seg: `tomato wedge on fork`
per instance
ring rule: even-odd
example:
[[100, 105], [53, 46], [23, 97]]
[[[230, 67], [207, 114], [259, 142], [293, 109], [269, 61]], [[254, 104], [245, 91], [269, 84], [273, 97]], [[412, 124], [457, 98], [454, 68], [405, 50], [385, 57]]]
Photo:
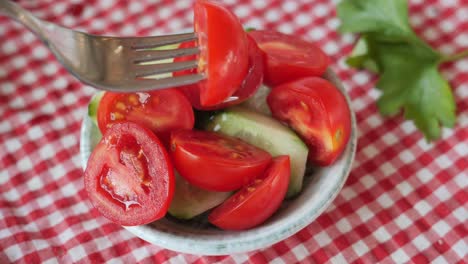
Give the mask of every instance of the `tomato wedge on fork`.
[[204, 74], [206, 79], [200, 82], [200, 102], [202, 106], [213, 106], [222, 102], [231, 96], [240, 86], [246, 76], [248, 69], [248, 45], [247, 36], [240, 22], [236, 16], [224, 6], [214, 1], [204, 0], [196, 0], [194, 7], [194, 29], [198, 36], [198, 43], [200, 50], [199, 59], [198, 72]]
[[[264, 55], [255, 42], [250, 36], [248, 36], [249, 48], [248, 47], [249, 64], [249, 68], [246, 76], [242, 83], [235, 92], [234, 94], [224, 101], [214, 106], [202, 106], [200, 102], [200, 85], [198, 84], [187, 85], [179, 88], [185, 95], [195, 109], [200, 110], [216, 110], [239, 104], [245, 101], [254, 94], [260, 87], [263, 82], [264, 62]], [[189, 73], [196, 73], [197, 69], [191, 69], [180, 72], [174, 72], [175, 76], [183, 75]], [[180, 45], [180, 48], [187, 48], [196, 46], [194, 42], [185, 42]], [[175, 61], [183, 61], [195, 59], [195, 56], [189, 56], [187, 57], [181, 57], [175, 58]]]

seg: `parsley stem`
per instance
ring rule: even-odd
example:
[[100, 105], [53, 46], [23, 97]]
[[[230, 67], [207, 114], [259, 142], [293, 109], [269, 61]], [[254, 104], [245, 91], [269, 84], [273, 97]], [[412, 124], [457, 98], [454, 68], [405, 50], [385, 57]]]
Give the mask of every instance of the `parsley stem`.
[[459, 53], [451, 55], [447, 55], [443, 56], [439, 62], [441, 63], [452, 62], [463, 58], [468, 57], [468, 50], [466, 50]]

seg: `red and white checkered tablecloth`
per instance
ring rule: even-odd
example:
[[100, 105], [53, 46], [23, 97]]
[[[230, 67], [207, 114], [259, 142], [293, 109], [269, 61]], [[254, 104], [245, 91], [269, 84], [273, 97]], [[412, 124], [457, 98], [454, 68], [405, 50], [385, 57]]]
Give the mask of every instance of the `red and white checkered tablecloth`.
[[[84, 191], [79, 154], [79, 130], [88, 101], [95, 90], [81, 83], [71, 76], [36, 37], [22, 26], [4, 17], [0, 18], [0, 263], [98, 263], [106, 261], [113, 263], [246, 263], [322, 263], [326, 262], [337, 263], [468, 263], [468, 59], [445, 65], [443, 71], [453, 87], [457, 105], [457, 126], [453, 129], [445, 129], [441, 140], [429, 145], [412, 124], [400, 118], [382, 118], [374, 105], [379, 93], [373, 88], [377, 77], [364, 71], [355, 71], [344, 65], [343, 58], [350, 52], [355, 36], [337, 34], [336, 1], [319, 0], [247, 1], [223, 0], [245, 24], [257, 28], [267, 28], [300, 35], [317, 43], [334, 59], [333, 67], [342, 79], [351, 97], [358, 124], [359, 138], [358, 150], [350, 177], [336, 200], [317, 220], [293, 236], [266, 249], [229, 256], [212, 257], [182, 254], [149, 244], [102, 217], [91, 206]], [[39, 17], [60, 24], [98, 34], [129, 35], [151, 35], [172, 32], [191, 27], [192, 21], [191, 1], [46, 0], [28, 1], [18, 2]], [[454, 53], [468, 48], [468, 0], [410, 0], [411, 23], [418, 33], [435, 47], [446, 53]]]

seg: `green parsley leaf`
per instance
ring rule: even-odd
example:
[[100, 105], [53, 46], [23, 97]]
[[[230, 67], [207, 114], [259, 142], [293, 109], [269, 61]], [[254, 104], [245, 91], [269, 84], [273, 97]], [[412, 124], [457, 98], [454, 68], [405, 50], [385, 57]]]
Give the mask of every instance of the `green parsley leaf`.
[[345, 0], [340, 3], [337, 10], [339, 16], [343, 22], [340, 27], [340, 31], [357, 33], [374, 32], [380, 32], [383, 38], [392, 38], [395, 40], [403, 39], [413, 35], [413, 33], [408, 20], [408, 9], [406, 0]]
[[343, 0], [338, 7], [338, 14], [342, 23], [340, 30], [344, 32], [361, 33], [361, 36], [347, 61], [351, 67], [366, 69], [381, 75], [376, 86], [383, 92], [377, 103], [380, 113], [390, 116], [395, 115], [403, 111], [406, 119], [412, 120], [429, 141], [439, 138], [441, 134], [441, 126], [453, 127], [455, 123], [455, 103], [451, 88], [448, 83], [439, 72], [438, 68], [441, 63], [458, 59], [466, 55], [466, 52], [457, 55], [445, 57], [433, 49], [416, 35], [410, 26], [408, 16], [408, 5], [406, 0]]
[[346, 63], [350, 66], [356, 68], [361, 68], [366, 69], [374, 73], [379, 73], [380, 71], [377, 61], [373, 59], [376, 51], [372, 49], [375, 46], [370, 36], [363, 35], [357, 42], [350, 56], [346, 59]]
[[451, 89], [448, 83], [441, 75], [438, 70], [439, 60], [439, 56], [428, 56], [423, 57], [414, 55], [416, 53], [410, 44], [379, 44], [379, 56], [378, 60], [383, 71], [376, 86], [383, 92], [382, 96], [378, 99], [378, 106], [381, 113], [385, 115], [393, 115], [398, 114], [402, 108], [406, 119], [413, 120], [415, 124], [425, 135], [428, 140], [433, 140], [440, 137], [440, 125], [451, 127], [455, 124], [455, 104]]

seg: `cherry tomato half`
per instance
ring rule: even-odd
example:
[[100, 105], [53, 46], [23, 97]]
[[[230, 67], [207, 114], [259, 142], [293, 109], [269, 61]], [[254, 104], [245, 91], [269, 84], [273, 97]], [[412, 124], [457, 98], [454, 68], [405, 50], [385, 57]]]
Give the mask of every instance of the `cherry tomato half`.
[[248, 45], [247, 36], [238, 18], [230, 11], [225, 7], [215, 1], [203, 0], [196, 0], [194, 7], [194, 30], [198, 36], [198, 42], [200, 50], [199, 59], [198, 72], [202, 73], [206, 76], [205, 80], [200, 82], [200, 102], [202, 106], [213, 106], [222, 102], [233, 94], [241, 84], [247, 74], [248, 68]]
[[208, 217], [209, 222], [222, 229], [231, 230], [241, 230], [254, 227], [262, 223], [277, 211], [281, 204], [286, 194], [290, 176], [290, 161], [289, 156], [277, 156], [271, 163], [262, 176], [255, 179], [247, 186], [240, 190], [212, 211]]
[[155, 91], [142, 93], [118, 93], [106, 92], [100, 102], [97, 115], [98, 125], [103, 135], [109, 127], [116, 122], [127, 121], [131, 121], [142, 125], [153, 131], [159, 138], [165, 142], [169, 142], [170, 132], [179, 129], [192, 129], [194, 125], [194, 114], [190, 103], [181, 91], [173, 89]]
[[272, 86], [278, 85], [282, 83], [295, 80], [300, 78], [312, 76], [321, 76], [326, 70], [329, 64], [329, 58], [322, 50], [313, 44], [295, 36], [267, 30], [255, 30], [248, 33], [256, 40], [260, 49], [266, 53], [265, 83]]
[[146, 224], [163, 217], [166, 213], [174, 193], [174, 181], [173, 168], [166, 151], [156, 136], [149, 130], [135, 123], [124, 122], [115, 124], [107, 130], [102, 139], [97, 145], [90, 156], [84, 176], [85, 189], [94, 207], [104, 216], [117, 224], [129, 226]]
[[[200, 110], [216, 110], [239, 104], [245, 101], [257, 91], [263, 82], [264, 62], [264, 55], [252, 38], [248, 36], [249, 48], [249, 69], [245, 78], [241, 85], [231, 97], [224, 101], [214, 106], [202, 106], [200, 102], [200, 87], [198, 84], [194, 84], [181, 87], [180, 90], [183, 91], [194, 108]], [[197, 69], [190, 69], [182, 72], [174, 72], [175, 76], [183, 75], [189, 73], [196, 73]], [[180, 45], [181, 48], [195, 47], [195, 42], [185, 42]], [[175, 61], [183, 61], [195, 59], [195, 55], [190, 57], [181, 57], [175, 58]]]
[[170, 153], [176, 169], [188, 182], [200, 188], [215, 191], [230, 191], [235, 190], [247, 184], [254, 178], [262, 174], [263, 171], [268, 165], [271, 160], [271, 155], [265, 151], [240, 140], [240, 139], [219, 134], [213, 132], [189, 130], [180, 130], [171, 134], [171, 149]]
[[332, 84], [327, 80], [317, 77], [310, 77], [283, 84], [272, 89], [271, 93], [267, 96], [267, 102], [271, 110], [274, 117], [286, 123], [301, 136], [309, 148], [309, 160], [315, 164], [324, 166], [329, 165], [334, 162], [344, 149], [350, 137], [351, 125], [351, 114], [344, 95]]

